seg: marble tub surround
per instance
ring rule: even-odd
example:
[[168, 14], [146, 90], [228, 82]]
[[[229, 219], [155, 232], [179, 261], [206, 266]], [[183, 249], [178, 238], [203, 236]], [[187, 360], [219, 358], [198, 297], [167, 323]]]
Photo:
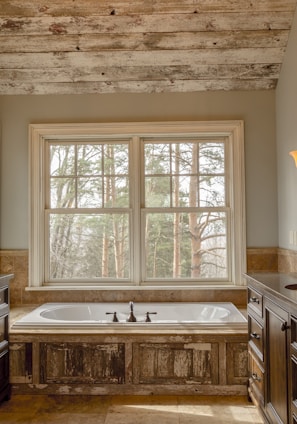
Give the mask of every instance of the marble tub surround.
[[[39, 305], [46, 302], [55, 302], [59, 301], [66, 302], [72, 301], [73, 302], [97, 302], [130, 301], [132, 290], [98, 290], [94, 289], [65, 291], [61, 290], [53, 291], [28, 291], [28, 250], [23, 250], [0, 250], [0, 273], [13, 273], [15, 277], [12, 279], [10, 289], [10, 299], [11, 305], [27, 305], [34, 304]], [[225, 301], [230, 301], [238, 307], [243, 307], [246, 303], [246, 291], [244, 287], [240, 288], [212, 289], [206, 288], [178, 290], [179, 289], [167, 290], [133, 290], [133, 300], [140, 302], [142, 301], [155, 302], [165, 300], [170, 302]], [[292, 250], [282, 249], [275, 247], [265, 247], [261, 248], [247, 248], [247, 272], [283, 272], [288, 273], [297, 271], [297, 252]]]
[[131, 396], [99, 396], [95, 397], [81, 396], [49, 396], [41, 395], [37, 396], [21, 395], [14, 395], [9, 402], [3, 403], [0, 407], [0, 423], [11, 424], [82, 424], [198, 424], [264, 424], [255, 406], [248, 402], [246, 397], [214, 396], [149, 396], [145, 397]]
[[136, 302], [159, 302], [165, 299], [169, 302], [231, 302], [240, 308], [244, 307], [246, 303], [246, 291], [245, 287], [239, 288], [216, 288], [211, 290], [207, 287], [202, 288], [184, 289], [139, 289], [127, 290], [103, 289], [89, 288], [82, 290], [75, 288], [68, 290], [61, 289], [51, 290], [28, 291], [28, 250], [0, 250], [0, 273], [13, 273], [15, 277], [11, 280], [10, 293], [10, 301], [12, 306], [31, 305], [39, 305], [48, 302], [129, 302], [131, 299]]
[[278, 260], [279, 250], [276, 246], [271, 248], [247, 248], [247, 266], [248, 272], [277, 272], [278, 268]]
[[297, 273], [297, 251], [290, 250], [284, 249], [279, 249], [278, 258], [278, 272], [285, 273]]

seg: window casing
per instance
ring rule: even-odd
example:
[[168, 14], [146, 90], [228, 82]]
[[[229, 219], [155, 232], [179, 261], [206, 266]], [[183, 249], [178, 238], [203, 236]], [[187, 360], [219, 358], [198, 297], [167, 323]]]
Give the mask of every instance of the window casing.
[[243, 121], [221, 121], [217, 122], [163, 122], [159, 123], [30, 125], [30, 254], [30, 283], [31, 287], [50, 286], [149, 286], [238, 285], [242, 285], [242, 274], [245, 270], [245, 212], [243, 128]]

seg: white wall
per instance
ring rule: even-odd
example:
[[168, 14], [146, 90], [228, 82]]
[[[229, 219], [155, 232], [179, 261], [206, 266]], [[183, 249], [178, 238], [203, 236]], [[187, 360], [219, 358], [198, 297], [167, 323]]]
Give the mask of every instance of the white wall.
[[297, 170], [294, 165], [293, 159], [289, 155], [289, 151], [293, 150], [297, 150], [297, 11], [296, 11], [292, 29], [290, 36], [282, 69], [276, 92], [276, 128], [277, 148], [278, 170], [278, 198], [279, 220], [279, 246], [285, 248], [297, 250], [297, 246], [290, 244], [289, 231], [297, 231]]
[[1, 175], [1, 224], [0, 249], [19, 249], [28, 248], [28, 177], [28, 123], [131, 121], [192, 120], [210, 120], [243, 119], [245, 124], [246, 178], [247, 212], [247, 247], [270, 247], [278, 245], [277, 213], [275, 124], [275, 91], [259, 91], [257, 92], [208, 92], [204, 93], [129, 95], [43, 96], [0, 96], [0, 120], [2, 128]]

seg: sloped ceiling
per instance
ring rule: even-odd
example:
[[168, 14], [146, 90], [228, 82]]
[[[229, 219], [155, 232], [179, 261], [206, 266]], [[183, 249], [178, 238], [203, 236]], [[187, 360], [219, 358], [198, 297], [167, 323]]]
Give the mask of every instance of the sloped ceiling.
[[190, 92], [212, 90], [251, 90], [274, 89], [277, 83], [295, 10], [296, 0], [68, 0], [0, 0], [0, 95], [31, 94], [71, 94], [135, 92], [141, 93], [162, 92]]

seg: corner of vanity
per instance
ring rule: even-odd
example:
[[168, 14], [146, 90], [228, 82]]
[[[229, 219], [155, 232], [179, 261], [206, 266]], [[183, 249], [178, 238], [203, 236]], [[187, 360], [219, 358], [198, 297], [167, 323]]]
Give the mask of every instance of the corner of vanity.
[[266, 423], [297, 424], [297, 274], [269, 273], [256, 273], [245, 275], [247, 282], [247, 303], [249, 340], [248, 344], [249, 362], [249, 383], [248, 390], [250, 398], [258, 406]]

